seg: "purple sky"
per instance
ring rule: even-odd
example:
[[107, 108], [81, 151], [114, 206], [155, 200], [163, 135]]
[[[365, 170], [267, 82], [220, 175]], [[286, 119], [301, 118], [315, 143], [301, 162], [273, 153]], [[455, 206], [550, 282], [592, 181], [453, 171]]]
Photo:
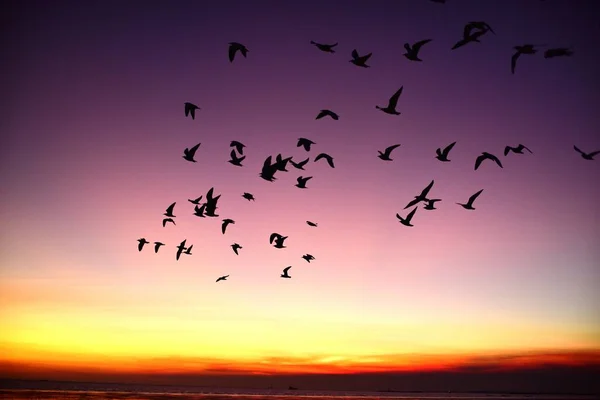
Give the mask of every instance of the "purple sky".
[[[1, 161], [3, 227], [0, 254], [0, 325], [0, 346], [14, 350], [16, 360], [39, 351], [70, 355], [68, 334], [82, 338], [76, 352], [90, 355], [98, 347], [118, 355], [122, 346], [138, 357], [182, 355], [185, 347], [203, 343], [193, 357], [219, 358], [315, 355], [353, 360], [370, 355], [416, 353], [439, 354], [600, 349], [600, 250], [599, 205], [600, 160], [585, 161], [573, 149], [574, 144], [588, 153], [600, 149], [599, 22], [596, 1], [526, 0], [448, 0], [447, 5], [426, 1], [305, 1], [109, 1], [11, 2], [2, 12], [3, 67], [0, 129], [4, 140]], [[399, 224], [395, 215], [434, 178], [432, 197], [442, 198], [436, 211], [416, 210], [412, 229]], [[298, 161], [312, 157], [305, 171], [279, 172], [273, 184], [257, 177], [265, 157], [279, 153]], [[574, 48], [574, 57], [544, 59], [542, 53], [520, 56], [515, 75], [510, 74], [511, 47], [527, 43]], [[204, 195], [211, 186], [221, 195], [218, 219], [198, 219], [187, 199]], [[487, 34], [478, 42], [450, 52], [468, 20], [488, 21], [497, 34]], [[246, 143], [244, 168], [227, 163], [231, 139]], [[373, 106], [383, 105], [401, 85], [405, 88], [397, 106], [401, 116], [385, 115]], [[404, 59], [403, 43], [434, 39], [420, 50], [421, 64]], [[230, 41], [248, 46], [248, 57], [229, 62], [227, 52]], [[349, 64], [351, 50], [373, 54], [367, 70]], [[500, 156], [504, 169], [487, 161], [475, 172], [474, 161], [483, 150]], [[287, 249], [274, 250], [267, 241], [271, 231], [288, 235]], [[193, 255], [174, 261], [175, 246], [183, 239], [194, 245]], [[434, 159], [435, 149], [457, 141], [447, 164]], [[174, 201], [177, 226], [161, 227], [162, 213]], [[168, 244], [156, 255], [149, 246], [138, 253], [137, 238]], [[503, 156], [504, 146], [528, 145], [533, 154]], [[194, 164], [182, 160], [183, 149], [202, 142]], [[484, 188], [472, 212], [455, 205]], [[336, 169], [311, 161], [321, 151], [334, 156]], [[377, 151], [400, 142], [389, 163], [377, 159]], [[335, 54], [322, 53], [310, 41], [338, 43]], [[265, 337], [267, 327], [285, 326], [287, 338]], [[314, 119], [323, 108], [338, 112], [340, 121]], [[183, 115], [186, 100], [201, 107], [194, 120]], [[309, 153], [295, 146], [300, 136], [317, 142]], [[313, 176], [304, 191], [293, 186], [299, 175]], [[55, 320], [66, 321], [54, 336], [43, 335]], [[236, 220], [224, 236], [220, 231], [221, 217]], [[180, 346], [164, 340], [185, 330]], [[292, 280], [279, 279], [280, 271], [290, 264]], [[236, 257], [229, 246], [235, 241], [244, 247]], [[317, 257], [310, 265], [299, 257], [307, 252]], [[241, 199], [242, 192], [254, 193], [256, 203]], [[215, 285], [216, 277], [229, 274], [229, 280]], [[319, 228], [307, 227], [306, 220], [319, 222]]]

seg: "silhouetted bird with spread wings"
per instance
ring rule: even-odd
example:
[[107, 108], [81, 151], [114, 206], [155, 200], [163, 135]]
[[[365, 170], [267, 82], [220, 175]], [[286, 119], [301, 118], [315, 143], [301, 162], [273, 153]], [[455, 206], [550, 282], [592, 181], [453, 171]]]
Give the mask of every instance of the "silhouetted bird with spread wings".
[[357, 66], [365, 68], [369, 68], [370, 66], [365, 63], [371, 58], [372, 54], [373, 53], [369, 53], [363, 56], [360, 56], [356, 49], [354, 49], [351, 54], [352, 56], [352, 60], [348, 61], [350, 62]]
[[448, 159], [448, 157], [449, 153], [456, 143], [457, 142], [453, 142], [442, 150], [441, 149], [441, 148], [436, 149], [436, 158], [441, 161], [444, 162], [448, 162], [452, 161]]
[[189, 102], [185, 102], [184, 105], [185, 116], [191, 116], [191, 117], [194, 121], [195, 117], [195, 111], [200, 109], [201, 108], [194, 104]]
[[377, 156], [382, 160], [387, 161], [391, 161], [394, 160], [390, 158], [391, 152], [398, 147], [402, 146], [400, 144], [396, 144], [386, 148], [384, 152], [378, 150], [379, 155]]
[[182, 157], [186, 160], [192, 162], [196, 162], [196, 159], [195, 161], [194, 156], [196, 152], [201, 144], [202, 143], [198, 143], [198, 144], [192, 147], [191, 149], [187, 148], [184, 150], [184, 154]]
[[520, 144], [516, 147], [506, 146], [504, 150], [504, 156], [507, 156], [510, 151], [511, 153], [511, 151], [516, 154], [524, 154], [523, 150], [527, 150], [530, 154], [531, 153], [533, 152], [528, 148], [522, 144]]
[[395, 92], [389, 100], [387, 107], [383, 107], [376, 105], [375, 108], [380, 110], [384, 112], [385, 113], [392, 115], [401, 115], [399, 114], [401, 113], [396, 110], [397, 103], [401, 94], [403, 90], [403, 86]]
[[315, 157], [314, 162], [316, 162], [320, 160], [321, 159], [325, 159], [331, 168], [334, 168], [334, 164], [333, 157], [325, 153], [321, 153]]
[[327, 116], [331, 117], [334, 120], [338, 120], [339, 118], [338, 114], [330, 110], [326, 109], [322, 109], [317, 116], [316, 119], [321, 119]]
[[474, 168], [476, 171], [484, 160], [488, 159], [495, 162], [500, 168], [503, 168], [501, 161], [494, 155], [487, 152], [482, 152], [482, 154], [476, 158], [475, 166]]
[[473, 208], [473, 203], [477, 198], [483, 191], [483, 189], [480, 190], [471, 196], [466, 204], [458, 203], [457, 204], [468, 210], [475, 210], [474, 206]]
[[335, 51], [333, 48], [339, 44], [337, 42], [333, 44], [321, 44], [311, 40], [310, 43], [314, 45], [320, 50], [324, 52], [331, 53], [335, 53]]
[[411, 223], [411, 221], [418, 207], [415, 207], [405, 218], [401, 217], [397, 212], [396, 217], [398, 218], [399, 222], [406, 226], [410, 227], [414, 226]]
[[432, 39], [425, 39], [427, 40], [422, 40], [415, 43], [411, 46], [409, 43], [405, 43], [404, 46], [406, 53], [402, 54], [409, 60], [414, 61], [424, 61], [418, 57], [418, 54], [423, 45], [427, 44], [427, 43], [431, 42]]
[[247, 57], [247, 53], [249, 50], [243, 45], [239, 43], [235, 42], [230, 42], [229, 45], [229, 49], [228, 53], [230, 62], [233, 62], [236, 54], [238, 52], [240, 52], [245, 59]]
[[576, 150], [579, 154], [580, 152], [581, 157], [587, 160], [594, 160], [594, 157], [599, 154], [600, 154], [600, 149], [599, 151], [595, 151], [590, 153], [586, 153], [581, 150], [576, 146], [574, 146], [575, 152]]

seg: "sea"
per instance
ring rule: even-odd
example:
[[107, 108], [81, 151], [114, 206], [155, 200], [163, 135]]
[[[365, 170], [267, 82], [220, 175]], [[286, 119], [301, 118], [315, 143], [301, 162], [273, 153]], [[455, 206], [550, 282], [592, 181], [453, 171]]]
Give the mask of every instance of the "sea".
[[379, 392], [365, 392], [319, 391], [295, 389], [291, 390], [265, 389], [242, 389], [210, 388], [187, 386], [138, 385], [132, 384], [106, 383], [81, 383], [71, 382], [31, 381], [9, 382], [0, 382], [0, 399], [15, 400], [197, 400], [307, 400], [315, 398], [319, 400], [374, 400], [378, 399], [389, 400], [395, 399], [416, 400], [450, 399], [459, 400], [475, 400], [479, 399], [496, 400], [599, 400], [599, 396], [589, 395], [526, 394], [500, 393], [432, 393], [420, 392], [416, 393], [387, 391]]

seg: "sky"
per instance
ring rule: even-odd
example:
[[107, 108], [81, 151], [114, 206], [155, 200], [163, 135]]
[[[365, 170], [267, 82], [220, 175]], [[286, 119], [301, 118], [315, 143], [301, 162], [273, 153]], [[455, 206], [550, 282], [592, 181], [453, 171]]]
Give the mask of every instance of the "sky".
[[[573, 148], [600, 150], [598, 51], [600, 40], [597, 5], [593, 1], [531, 0], [366, 1], [71, 1], [30, 1], [7, 2], [2, 17], [1, 177], [3, 227], [0, 242], [0, 377], [72, 378], [81, 373], [131, 376], [162, 375], [350, 374], [493, 367], [497, 369], [548, 365], [593, 367], [600, 365], [600, 206], [600, 160], [586, 161]], [[278, 172], [274, 183], [257, 176], [266, 157], [280, 153], [297, 161], [311, 157], [304, 171]], [[433, 179], [432, 197], [443, 199], [432, 212], [419, 207], [409, 228], [394, 216]], [[514, 76], [509, 69], [514, 46], [528, 43], [574, 49], [573, 57], [545, 59], [542, 52], [520, 56]], [[218, 218], [197, 218], [188, 200], [204, 195], [212, 187], [220, 196]], [[461, 37], [464, 25], [472, 20], [488, 22], [495, 32], [457, 50], [449, 50]], [[228, 164], [231, 139], [245, 143], [243, 168]], [[421, 63], [405, 59], [402, 45], [432, 38], [420, 51]], [[401, 86], [397, 117], [378, 111]], [[352, 49], [373, 54], [366, 69], [350, 64]], [[505, 168], [486, 160], [476, 172], [473, 162], [483, 150], [499, 156]], [[248, 56], [228, 60], [228, 42], [240, 42], [248, 48]], [[457, 141], [446, 164], [435, 159], [435, 149]], [[288, 236], [284, 249], [274, 249], [267, 240], [273, 231]], [[534, 153], [503, 155], [504, 146], [523, 143]], [[175, 201], [176, 225], [161, 226], [164, 211]], [[175, 259], [176, 247], [183, 239], [194, 246], [191, 254]], [[150, 244], [138, 251], [137, 238], [166, 243], [156, 255]], [[183, 150], [201, 142], [194, 164], [183, 160]], [[390, 163], [377, 158], [377, 151], [398, 143]], [[311, 42], [339, 43], [334, 54], [320, 52]], [[472, 212], [457, 206], [483, 188]], [[184, 101], [199, 105], [195, 120], [184, 116]], [[300, 136], [316, 141], [309, 153], [295, 145]], [[340, 119], [314, 119], [322, 108], [335, 111]], [[335, 168], [313, 158], [322, 151], [334, 157]], [[304, 190], [293, 186], [300, 175], [313, 177]], [[222, 235], [220, 228], [223, 217], [235, 220]], [[230, 246], [234, 241], [243, 247], [236, 256]], [[256, 196], [253, 203], [240, 196], [246, 191]], [[309, 264], [300, 257], [308, 252], [316, 258]], [[292, 279], [279, 278], [288, 265]]]

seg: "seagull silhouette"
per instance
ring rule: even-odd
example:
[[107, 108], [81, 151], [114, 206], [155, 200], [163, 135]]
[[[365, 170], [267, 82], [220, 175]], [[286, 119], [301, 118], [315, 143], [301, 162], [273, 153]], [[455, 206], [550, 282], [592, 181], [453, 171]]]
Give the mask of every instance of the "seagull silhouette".
[[244, 198], [248, 200], [249, 201], [255, 201], [255, 200], [254, 196], [250, 193], [246, 192], [244, 192], [242, 196]]
[[569, 56], [573, 55], [573, 51], [571, 49], [567, 48], [550, 48], [552, 49], [547, 49], [544, 53], [544, 58], [548, 59], [549, 58], [560, 57]]
[[290, 162], [292, 165], [294, 167], [301, 170], [304, 170], [304, 166], [309, 162], [309, 158], [306, 158], [306, 159], [297, 163], [292, 160], [290, 160]]
[[333, 158], [329, 155], [325, 153], [321, 153], [315, 157], [314, 162], [316, 162], [321, 159], [324, 158], [330, 166], [332, 168], [334, 168], [334, 163]]
[[232, 244], [231, 246], [233, 250], [236, 255], [239, 255], [238, 250], [238, 249], [242, 249], [243, 247], [237, 243]]
[[384, 152], [378, 150], [379, 155], [377, 156], [382, 160], [389, 161], [393, 161], [392, 160], [390, 157], [392, 151], [396, 148], [402, 145], [398, 144], [395, 144], [386, 148]]
[[167, 217], [176, 217], [173, 213], [176, 202], [174, 202], [169, 206], [167, 207], [166, 211], [163, 215]]
[[306, 254], [301, 257], [306, 260], [306, 261], [310, 263], [310, 261], [316, 259], [310, 254]]
[[466, 204], [458, 203], [457, 204], [468, 210], [475, 210], [474, 206], [473, 208], [473, 203], [478, 196], [483, 192], [483, 189], [480, 190], [471, 196]]
[[299, 188], [306, 188], [306, 184], [308, 180], [312, 179], [312, 176], [306, 177], [301, 176], [297, 178], [297, 183], [295, 186]]
[[219, 195], [215, 197], [213, 195], [214, 191], [214, 187], [211, 187], [207, 193], [206, 196], [205, 211], [205, 215], [209, 217], [219, 217], [217, 216], [219, 215], [215, 214], [217, 207], [218, 209], [217, 204], [219, 199], [222, 195]]
[[476, 160], [474, 170], [477, 170], [483, 161], [487, 159], [494, 161], [500, 168], [503, 168], [501, 161], [494, 155], [487, 152], [482, 152], [482, 154], [476, 158]]
[[288, 273], [289, 269], [291, 269], [291, 266], [289, 266], [283, 269], [283, 273], [281, 274], [281, 278], [291, 278], [291, 277]]
[[380, 110], [384, 112], [385, 113], [392, 115], [400, 115], [400, 112], [397, 111], [396, 108], [398, 100], [403, 90], [403, 85], [401, 88], [396, 91], [394, 95], [390, 98], [387, 106], [383, 107], [376, 105], [375, 108]]
[[423, 60], [418, 57], [418, 54], [422, 46], [430, 42], [433, 39], [427, 39], [425, 40], [419, 41], [415, 43], [411, 46], [408, 42], [403, 45], [407, 52], [403, 54], [406, 58], [412, 61], [421, 61]]
[[258, 175], [263, 179], [272, 182], [277, 179], [273, 176], [277, 171], [277, 164], [272, 164], [272, 156], [268, 156], [265, 160], [262, 167], [261, 171]]
[[457, 49], [471, 42], [475, 42], [480, 43], [479, 38], [485, 34], [489, 30], [481, 30], [471, 33], [475, 27], [471, 24], [467, 24], [464, 29], [463, 34], [463, 38], [454, 44], [451, 50]]
[[337, 41], [335, 44], [321, 44], [311, 40], [310, 43], [314, 45], [320, 50], [324, 52], [331, 53], [335, 53], [335, 50], [332, 48], [338, 45]]
[[306, 221], [307, 224], [312, 227], [317, 227], [318, 225], [319, 224], [310, 221]]
[[407, 218], [403, 218], [397, 213], [396, 212], [396, 216], [399, 220], [399, 222], [406, 226], [410, 227], [414, 226], [411, 223], [411, 221], [418, 207], [416, 207], [405, 217]]
[[435, 208], [435, 202], [441, 201], [441, 199], [426, 199], [427, 203], [423, 208], [426, 210], [435, 210], [438, 208]]
[[231, 219], [223, 219], [222, 226], [222, 233], [225, 234], [226, 229], [229, 224], [235, 224], [235, 221]]
[[234, 58], [235, 58], [236, 52], [240, 52], [245, 59], [249, 50], [245, 47], [245, 46], [239, 43], [235, 42], [230, 42], [229, 45], [229, 51], [228, 53], [230, 62], [233, 62]]
[[432, 180], [428, 186], [423, 189], [419, 195], [414, 197], [414, 198], [415, 199], [408, 203], [408, 205], [403, 209], [406, 209], [412, 207], [412, 206], [417, 204], [422, 201], [428, 201], [427, 196], [434, 184], [434, 180]]
[[307, 152], [310, 151], [311, 147], [312, 144], [316, 144], [316, 143], [308, 139], [304, 138], [299, 138], [297, 143], [297, 147], [303, 147]]
[[283, 244], [284, 240], [288, 238], [287, 236], [283, 236], [277, 233], [272, 233], [270, 236], [270, 241], [271, 245], [274, 241], [275, 242], [274, 247], [277, 248], [285, 248], [285, 246]]
[[472, 21], [466, 26], [470, 26], [481, 31], [488, 31], [495, 35], [494, 31], [489, 24], [483, 21]]
[[357, 66], [365, 68], [369, 68], [370, 66], [365, 63], [371, 58], [372, 54], [373, 53], [369, 53], [363, 56], [359, 55], [356, 49], [354, 49], [351, 54], [352, 56], [352, 60], [348, 61], [350, 62]]
[[195, 205], [199, 205], [200, 204], [200, 200], [204, 197], [202, 196], [199, 197], [193, 200], [192, 199], [188, 199], [189, 202]]
[[243, 151], [244, 147], [247, 147], [244, 144], [238, 141], [236, 141], [234, 140], [230, 142], [230, 147], [235, 147], [236, 151], [241, 155], [243, 155]]
[[444, 162], [448, 162], [452, 161], [448, 159], [448, 157], [449, 153], [456, 143], [457, 142], [454, 142], [444, 148], [443, 152], [440, 148], [436, 149], [436, 158], [441, 161]]
[[326, 117], [324, 116], [328, 116], [335, 120], [338, 120], [339, 118], [338, 114], [330, 110], [326, 109], [322, 109], [317, 116], [316, 119], [320, 119]]
[[176, 260], [180, 260], [179, 259], [182, 253], [187, 249], [185, 248], [186, 240], [183, 240], [177, 247]]
[[137, 240], [139, 242], [138, 246], [138, 250], [141, 252], [144, 245], [150, 243], [145, 238], [141, 238]]
[[160, 247], [164, 245], [164, 243], [160, 242], [154, 242], [155, 247], [154, 248], [155, 253], [158, 253]]
[[228, 280], [226, 279], [230, 276], [228, 275], [224, 275], [226, 276], [222, 276], [217, 279], [216, 282], [223, 281]]
[[594, 160], [594, 157], [599, 154], [600, 154], [600, 149], [599, 151], [595, 151], [590, 153], [586, 153], [581, 150], [576, 146], [574, 146], [575, 151], [576, 151], [581, 154], [581, 157], [587, 160]]
[[506, 146], [504, 150], [504, 156], [507, 156], [510, 151], [511, 151], [517, 154], [524, 154], [523, 151], [523, 150], [527, 150], [530, 154], [531, 153], [533, 152], [528, 148], [522, 144], [520, 144], [516, 147]]
[[243, 167], [242, 163], [241, 165], [242, 161], [246, 158], [246, 156], [238, 157], [236, 154], [235, 150], [231, 150], [230, 157], [231, 159], [227, 161], [235, 166]]
[[545, 45], [540, 45], [524, 44], [526, 45], [519, 46], [515, 46], [513, 47], [516, 51], [511, 58], [511, 73], [513, 74], [515, 73], [516, 63], [521, 54], [531, 55], [536, 54], [538, 50], [534, 47], [541, 47]]
[[185, 108], [185, 116], [187, 117], [188, 115], [192, 117], [193, 121], [195, 118], [195, 111], [201, 108], [194, 104], [189, 102], [185, 102], [184, 104]]
[[167, 226], [165, 225], [169, 222], [173, 223], [173, 225], [176, 225], [175, 220], [174, 222], [173, 218], [164, 218], [162, 222], [162, 226], [165, 227]]
[[198, 144], [192, 147], [191, 149], [187, 148], [184, 150], [184, 154], [182, 157], [186, 160], [192, 162], [196, 162], [196, 159], [195, 161], [194, 156], [196, 152], [201, 144], [202, 143], [198, 143]]
[[196, 205], [194, 211], [194, 215], [200, 217], [205, 218], [204, 212], [205, 214], [206, 203], [205, 203], [200, 206]]

